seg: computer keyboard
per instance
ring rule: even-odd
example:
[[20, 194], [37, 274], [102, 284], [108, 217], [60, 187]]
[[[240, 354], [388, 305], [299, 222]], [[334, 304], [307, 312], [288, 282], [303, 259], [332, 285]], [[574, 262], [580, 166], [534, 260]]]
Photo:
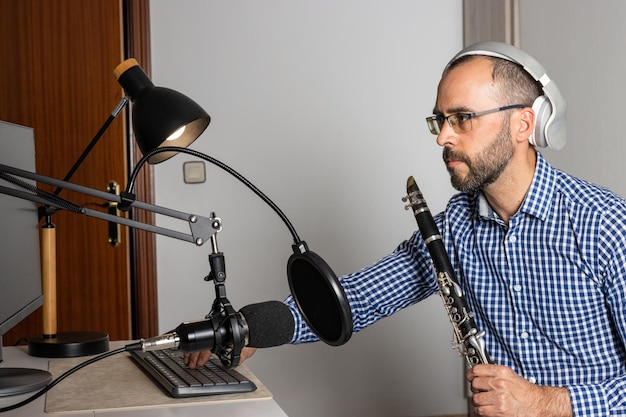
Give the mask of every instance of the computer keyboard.
[[185, 397], [250, 392], [256, 390], [255, 384], [240, 373], [233, 369], [225, 369], [217, 358], [213, 357], [204, 367], [191, 370], [183, 364], [183, 352], [176, 349], [165, 349], [165, 350], [142, 352], [144, 351], [131, 351], [131, 356], [139, 366], [147, 372], [167, 393], [176, 398]]

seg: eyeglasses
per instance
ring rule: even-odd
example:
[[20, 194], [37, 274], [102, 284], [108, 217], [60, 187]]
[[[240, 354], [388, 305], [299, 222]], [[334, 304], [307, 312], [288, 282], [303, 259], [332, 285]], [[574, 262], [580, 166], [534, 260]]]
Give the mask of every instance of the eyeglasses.
[[430, 132], [434, 135], [439, 135], [446, 120], [455, 133], [464, 133], [472, 130], [472, 119], [479, 116], [519, 108], [523, 108], [528, 106], [521, 104], [516, 104], [479, 112], [465, 113], [455, 113], [448, 116], [439, 115], [435, 115], [427, 117], [426, 120]]

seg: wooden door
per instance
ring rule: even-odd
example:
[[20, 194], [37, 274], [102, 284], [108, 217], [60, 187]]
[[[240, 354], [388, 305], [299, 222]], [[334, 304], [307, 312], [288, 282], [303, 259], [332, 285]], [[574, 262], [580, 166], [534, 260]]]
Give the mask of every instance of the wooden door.
[[[130, 48], [141, 49], [139, 45], [147, 45], [147, 2], [143, 0], [0, 0], [0, 119], [34, 128], [37, 172], [61, 179], [96, 133], [122, 97], [122, 90], [112, 75], [113, 69], [126, 58]], [[137, 240], [145, 239], [150, 245], [151, 239], [121, 227], [121, 243], [115, 247], [108, 243], [108, 223], [72, 213], [60, 211], [53, 216], [57, 238], [57, 275], [58, 331], [92, 330], [109, 333], [111, 340], [131, 339], [142, 333], [154, 334], [156, 327], [156, 294], [153, 281], [150, 289], [142, 288], [133, 277], [144, 268], [153, 276], [153, 248], [144, 246], [142, 263], [135, 265]], [[125, 187], [129, 162], [133, 159], [134, 147], [129, 153], [126, 113], [122, 111], [72, 178], [72, 182], [105, 191], [112, 180]], [[20, 338], [38, 335], [42, 330], [40, 310], [4, 337], [4, 343], [11, 344]], [[102, 210], [107, 210], [92, 199], [64, 190], [59, 195], [79, 204]], [[145, 30], [142, 36], [129, 39], [130, 30]], [[146, 14], [143, 19], [132, 19], [132, 12], [139, 10]], [[144, 193], [151, 185], [145, 185], [137, 191]]]

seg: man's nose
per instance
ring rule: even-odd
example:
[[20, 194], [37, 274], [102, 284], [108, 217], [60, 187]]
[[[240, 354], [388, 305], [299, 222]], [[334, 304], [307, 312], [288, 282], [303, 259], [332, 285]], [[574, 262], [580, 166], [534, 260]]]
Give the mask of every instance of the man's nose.
[[453, 129], [446, 120], [442, 124], [438, 135], [436, 141], [438, 145], [443, 147], [451, 143], [456, 139], [458, 135], [454, 131]]

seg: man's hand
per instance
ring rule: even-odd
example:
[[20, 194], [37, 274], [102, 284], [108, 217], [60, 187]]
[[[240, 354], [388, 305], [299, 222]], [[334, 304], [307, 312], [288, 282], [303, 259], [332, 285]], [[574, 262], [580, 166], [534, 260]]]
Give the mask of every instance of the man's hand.
[[499, 417], [572, 417], [571, 403], [567, 389], [563, 387], [549, 387], [535, 385], [513, 372], [510, 368], [499, 365], [488, 365], [480, 364], [467, 371], [467, 378], [471, 384], [474, 405], [476, 414], [480, 416]]
[[[199, 351], [201, 352], [184, 353], [184, 361], [185, 365], [191, 369], [195, 369], [203, 366], [208, 362], [210, 358], [212, 353], [209, 351]], [[244, 347], [242, 350], [239, 364], [243, 364], [244, 361], [250, 357], [256, 352], [256, 348]]]

